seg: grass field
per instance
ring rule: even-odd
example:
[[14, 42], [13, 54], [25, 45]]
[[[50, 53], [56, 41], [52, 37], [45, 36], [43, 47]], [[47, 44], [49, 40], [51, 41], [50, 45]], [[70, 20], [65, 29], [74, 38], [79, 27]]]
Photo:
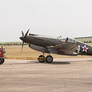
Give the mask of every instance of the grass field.
[[88, 38], [83, 37], [85, 38], [76, 38], [76, 40], [78, 40], [82, 42], [88, 42], [92, 43], [92, 37], [86, 37]]
[[[27, 59], [27, 60], [34, 60], [34, 59], [36, 60], [40, 54], [41, 55], [42, 53], [34, 50], [30, 48], [27, 45], [25, 46], [24, 46], [23, 51], [21, 46], [6, 46], [4, 47], [6, 51], [5, 57], [6, 57], [6, 59]], [[65, 55], [56, 55], [56, 54], [52, 54], [53, 57], [55, 57], [55, 58], [62, 58], [63, 57], [64, 58], [64, 57], [67, 58], [68, 57], [68, 58], [71, 58], [71, 57], [81, 57], [80, 55], [79, 56], [65, 56]], [[82, 57], [88, 57], [88, 56], [82, 56]], [[46, 55], [47, 55], [47, 54]], [[90, 57], [90, 56], [89, 57]]]
[[32, 59], [30, 60], [35, 59], [36, 59], [38, 55], [42, 54], [41, 53], [33, 50], [28, 47], [29, 46], [24, 46], [23, 50], [21, 46], [5, 46], [6, 54], [5, 53], [6, 58], [17, 59]]

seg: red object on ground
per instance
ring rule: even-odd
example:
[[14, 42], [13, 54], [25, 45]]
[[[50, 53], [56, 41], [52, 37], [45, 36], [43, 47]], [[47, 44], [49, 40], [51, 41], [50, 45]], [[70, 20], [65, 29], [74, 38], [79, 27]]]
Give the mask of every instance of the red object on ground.
[[3, 52], [1, 48], [0, 49], [0, 58], [3, 57]]

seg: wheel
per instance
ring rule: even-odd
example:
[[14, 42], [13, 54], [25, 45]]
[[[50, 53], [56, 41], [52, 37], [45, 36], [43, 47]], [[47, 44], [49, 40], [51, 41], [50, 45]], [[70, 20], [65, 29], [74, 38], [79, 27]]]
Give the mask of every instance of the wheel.
[[3, 59], [5, 58], [1, 58], [0, 60], [0, 64], [3, 64], [5, 60]]
[[50, 55], [49, 54], [46, 58], [46, 62], [48, 63], [52, 63], [53, 61], [53, 57]]
[[45, 61], [45, 56], [44, 55], [40, 55], [38, 58], [39, 63], [44, 63]]

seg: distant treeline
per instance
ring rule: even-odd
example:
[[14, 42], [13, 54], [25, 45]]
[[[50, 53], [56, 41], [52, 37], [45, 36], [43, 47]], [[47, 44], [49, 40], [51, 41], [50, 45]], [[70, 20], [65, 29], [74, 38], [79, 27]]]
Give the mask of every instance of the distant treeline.
[[92, 41], [84, 41], [84, 43], [92, 43]]
[[92, 36], [88, 36], [90, 37], [78, 37], [74, 39], [84, 39], [91, 38], [92, 40]]
[[92, 36], [88, 37], [79, 37], [74, 39], [76, 39], [85, 43], [92, 43]]
[[[11, 46], [16, 45], [14, 46], [18, 45], [22, 45], [22, 43], [20, 42], [1, 42], [0, 45], [7, 46]], [[26, 45], [25, 43], [24, 45]]]

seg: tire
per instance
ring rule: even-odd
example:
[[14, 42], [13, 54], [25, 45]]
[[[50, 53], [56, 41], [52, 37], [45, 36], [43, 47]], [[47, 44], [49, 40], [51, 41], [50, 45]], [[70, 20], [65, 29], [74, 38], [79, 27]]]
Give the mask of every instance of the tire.
[[44, 63], [45, 61], [45, 56], [44, 55], [40, 55], [38, 58], [39, 63]]
[[46, 63], [52, 63], [53, 61], [53, 57], [50, 55], [46, 57]]
[[3, 59], [5, 58], [1, 58], [0, 60], [0, 64], [3, 64], [5, 60]]

